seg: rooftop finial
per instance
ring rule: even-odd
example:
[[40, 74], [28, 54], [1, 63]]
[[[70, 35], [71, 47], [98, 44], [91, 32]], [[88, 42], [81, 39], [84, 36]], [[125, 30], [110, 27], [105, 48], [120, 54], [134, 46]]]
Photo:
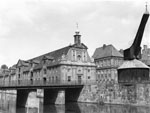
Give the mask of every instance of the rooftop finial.
[[148, 5], [147, 1], [145, 7], [146, 7], [145, 14], [149, 14], [147, 7], [147, 3]]
[[77, 36], [79, 34], [78, 23], [76, 23], [76, 32], [75, 32]]

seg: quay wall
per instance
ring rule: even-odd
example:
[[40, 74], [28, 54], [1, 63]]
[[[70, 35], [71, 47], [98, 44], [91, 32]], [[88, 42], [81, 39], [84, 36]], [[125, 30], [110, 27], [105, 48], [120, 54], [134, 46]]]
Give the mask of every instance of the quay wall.
[[85, 102], [94, 103], [98, 103], [103, 104], [101, 103], [116, 104], [122, 104], [126, 105], [126, 104], [130, 105], [143, 106], [149, 106], [150, 104], [150, 84], [141, 84], [125, 85], [127, 86], [116, 83], [112, 84], [100, 83], [102, 84], [98, 83], [94, 85], [86, 85], [82, 90], [78, 99], [78, 102]]

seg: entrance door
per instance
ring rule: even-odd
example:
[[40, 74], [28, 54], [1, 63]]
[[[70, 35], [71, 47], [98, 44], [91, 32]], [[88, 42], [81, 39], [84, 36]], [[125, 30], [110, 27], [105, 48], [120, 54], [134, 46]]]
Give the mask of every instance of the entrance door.
[[78, 84], [81, 84], [82, 80], [81, 75], [79, 75], [78, 78]]

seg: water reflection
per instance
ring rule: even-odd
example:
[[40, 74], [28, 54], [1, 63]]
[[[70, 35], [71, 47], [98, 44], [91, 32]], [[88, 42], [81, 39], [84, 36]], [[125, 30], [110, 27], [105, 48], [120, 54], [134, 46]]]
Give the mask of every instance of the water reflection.
[[2, 112], [3, 113], [149, 113], [150, 109], [150, 107], [140, 107], [125, 105], [110, 105], [106, 104], [104, 105], [81, 103], [68, 103], [65, 105], [44, 105], [43, 107], [43, 99], [41, 98], [37, 98], [30, 96], [30, 98], [28, 100], [27, 104], [25, 108], [20, 108], [16, 107], [16, 95], [8, 94], [4, 93], [0, 93], [0, 113]]
[[150, 107], [139, 107], [127, 105], [106, 105], [106, 104], [102, 106], [103, 105], [91, 104], [87, 104], [82, 103], [78, 104], [81, 111], [81, 113], [149, 113]]
[[12, 95], [3, 93], [0, 93], [0, 110], [7, 113], [16, 113], [16, 99], [15, 101], [16, 95]]

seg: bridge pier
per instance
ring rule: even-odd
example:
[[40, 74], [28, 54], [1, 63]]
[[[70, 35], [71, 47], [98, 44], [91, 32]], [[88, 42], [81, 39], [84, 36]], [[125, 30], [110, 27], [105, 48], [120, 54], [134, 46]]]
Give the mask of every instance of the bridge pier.
[[17, 89], [17, 97], [16, 102], [17, 106], [21, 107], [25, 107], [26, 105], [29, 93], [29, 91], [23, 89], [19, 89], [18, 91]]
[[83, 87], [79, 88], [70, 88], [66, 89], [66, 98], [67, 96], [66, 101], [67, 102], [77, 102], [81, 92], [82, 88]]
[[32, 99], [30, 98], [35, 99], [36, 97], [36, 90], [20, 89], [19, 90], [18, 88], [17, 93], [16, 105], [20, 107], [26, 107], [29, 103], [28, 104], [29, 99]]
[[55, 103], [56, 104], [65, 104], [65, 90], [59, 90], [57, 96]]
[[44, 104], [58, 104], [62, 105], [65, 104], [65, 89], [49, 89], [51, 90], [47, 89], [44, 89]]

